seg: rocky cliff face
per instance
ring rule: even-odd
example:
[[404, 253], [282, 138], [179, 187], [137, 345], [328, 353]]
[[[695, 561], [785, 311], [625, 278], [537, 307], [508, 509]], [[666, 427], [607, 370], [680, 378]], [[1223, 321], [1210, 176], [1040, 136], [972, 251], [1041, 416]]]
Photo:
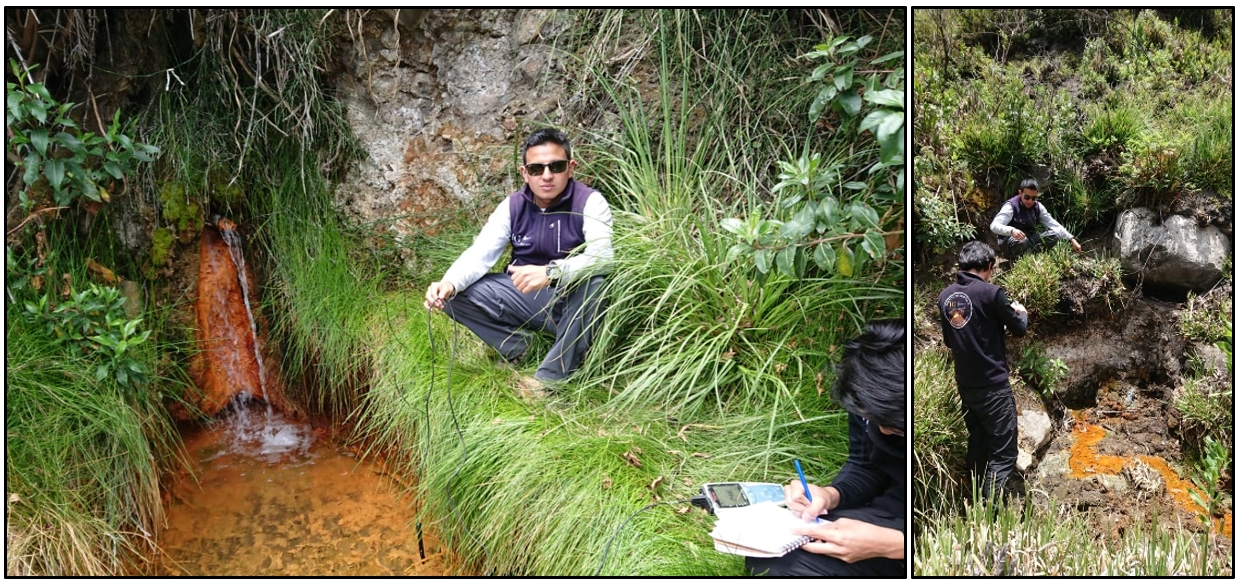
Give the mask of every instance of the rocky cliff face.
[[330, 79], [345, 107], [348, 120], [367, 153], [337, 188], [336, 202], [354, 220], [399, 238], [417, 230], [432, 230], [442, 218], [438, 210], [459, 208], [462, 202], [476, 201], [486, 206], [519, 187], [515, 142], [534, 127], [562, 123], [561, 85], [546, 82], [563, 72], [563, 59], [555, 54], [551, 42], [568, 27], [563, 16], [548, 10], [471, 10], [387, 11], [368, 12], [342, 47], [341, 67]]

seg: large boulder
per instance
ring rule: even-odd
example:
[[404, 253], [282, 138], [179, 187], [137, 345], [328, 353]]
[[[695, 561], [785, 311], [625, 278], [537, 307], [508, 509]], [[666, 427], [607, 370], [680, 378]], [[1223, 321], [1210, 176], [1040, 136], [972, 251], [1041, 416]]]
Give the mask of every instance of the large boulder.
[[1231, 245], [1230, 239], [1214, 225], [1201, 226], [1190, 218], [1178, 215], [1163, 217], [1153, 210], [1146, 208], [1133, 208], [1120, 213], [1115, 232], [1115, 245], [1124, 271], [1141, 279], [1145, 286], [1183, 293], [1208, 290], [1221, 279], [1225, 260]]
[[1048, 414], [1039, 407], [1034, 408], [1025, 408], [1017, 418], [1018, 432], [1018, 445], [1017, 468], [1021, 472], [1025, 471], [1036, 462], [1036, 455], [1049, 443], [1051, 438], [1052, 422]]

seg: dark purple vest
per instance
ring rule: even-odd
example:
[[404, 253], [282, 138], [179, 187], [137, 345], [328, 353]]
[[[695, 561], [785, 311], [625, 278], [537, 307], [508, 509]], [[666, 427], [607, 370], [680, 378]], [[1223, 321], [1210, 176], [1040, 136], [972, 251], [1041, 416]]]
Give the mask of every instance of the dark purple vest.
[[1027, 208], [1022, 205], [1021, 199], [1021, 195], [1018, 194], [1006, 203], [1013, 207], [1014, 211], [1011, 221], [1009, 225], [1026, 233], [1032, 233], [1034, 228], [1039, 221], [1038, 204], [1036, 202], [1032, 208]]
[[534, 265], [547, 265], [550, 261], [564, 259], [572, 251], [585, 243], [583, 212], [587, 199], [596, 190], [571, 178], [557, 202], [545, 210], [538, 208], [527, 184], [521, 190], [509, 195], [509, 207], [511, 219], [510, 242], [513, 247], [511, 266]]

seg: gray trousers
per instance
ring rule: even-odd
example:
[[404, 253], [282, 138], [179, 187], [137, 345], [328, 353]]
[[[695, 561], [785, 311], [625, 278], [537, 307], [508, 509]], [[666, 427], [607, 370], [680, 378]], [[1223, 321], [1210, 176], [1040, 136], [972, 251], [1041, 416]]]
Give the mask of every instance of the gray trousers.
[[1009, 236], [1004, 236], [1000, 238], [1001, 244], [1005, 246], [1011, 259], [1018, 258], [1028, 251], [1032, 251], [1052, 248], [1060, 238], [1052, 232], [1048, 231], [1038, 234], [1032, 231], [1028, 231], [1024, 240], [1016, 240]]
[[452, 318], [467, 327], [509, 361], [516, 362], [524, 357], [536, 332], [541, 331], [554, 335], [555, 342], [535, 373], [535, 378], [546, 381], [563, 380], [580, 366], [591, 343], [595, 324], [601, 309], [600, 289], [604, 281], [603, 276], [594, 276], [587, 281], [568, 286], [551, 286], [529, 293], [522, 293], [517, 290], [508, 274], [489, 273], [445, 303], [444, 311]]

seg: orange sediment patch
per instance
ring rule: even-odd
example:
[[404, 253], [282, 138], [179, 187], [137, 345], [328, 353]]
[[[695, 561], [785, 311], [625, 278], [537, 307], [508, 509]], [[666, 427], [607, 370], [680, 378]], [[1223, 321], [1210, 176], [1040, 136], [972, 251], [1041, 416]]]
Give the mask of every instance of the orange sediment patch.
[[1072, 433], [1076, 436], [1076, 440], [1070, 450], [1069, 466], [1072, 472], [1071, 477], [1081, 479], [1096, 474], [1118, 474], [1126, 464], [1128, 459], [1124, 457], [1107, 455], [1099, 455], [1094, 452], [1094, 447], [1105, 437], [1105, 430], [1100, 427], [1076, 420]]
[[1166, 490], [1171, 494], [1174, 501], [1184, 509], [1194, 514], [1203, 514], [1204, 510], [1191, 498], [1191, 492], [1200, 492], [1190, 481], [1182, 479], [1174, 472], [1162, 458], [1149, 456], [1138, 456], [1138, 458], [1160, 473], [1165, 481]]
[[1223, 518], [1214, 519], [1214, 526], [1215, 530], [1223, 534], [1228, 538], [1232, 538], [1232, 513], [1226, 513]]
[[[1134, 459], [1139, 459], [1157, 471], [1163, 477], [1167, 491], [1180, 507], [1193, 514], [1204, 514], [1204, 510], [1193, 500], [1191, 494], [1200, 492], [1191, 481], [1180, 478], [1163, 458], [1151, 456], [1128, 457], [1108, 455], [1098, 455], [1093, 449], [1105, 436], [1106, 432], [1102, 427], [1084, 422], [1082, 413], [1078, 412], [1072, 414], [1076, 421], [1071, 432], [1075, 439], [1070, 451], [1069, 465], [1072, 478], [1082, 479], [1095, 474], [1118, 475], [1126, 465]], [[1228, 513], [1222, 518], [1213, 520], [1214, 529], [1230, 538], [1232, 533], [1232, 515]]]

